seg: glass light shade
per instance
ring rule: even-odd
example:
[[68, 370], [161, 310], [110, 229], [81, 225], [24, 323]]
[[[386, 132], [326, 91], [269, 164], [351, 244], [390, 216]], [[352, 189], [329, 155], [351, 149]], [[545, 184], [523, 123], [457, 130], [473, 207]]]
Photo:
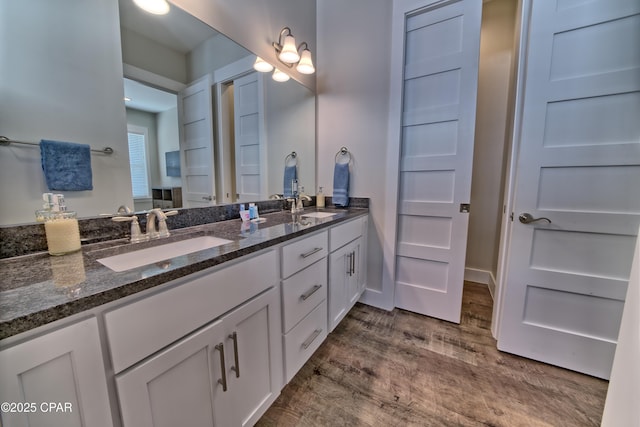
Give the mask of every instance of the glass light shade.
[[279, 55], [279, 59], [285, 63], [292, 64], [297, 62], [301, 59], [297, 51], [295, 39], [292, 35], [285, 36], [284, 44], [281, 51]]
[[170, 7], [166, 0], [134, 0], [135, 4], [142, 9], [150, 13], [157, 15], [163, 15], [169, 12]]
[[308, 49], [304, 49], [302, 53], [300, 61], [296, 67], [297, 71], [303, 74], [313, 74], [315, 71], [312, 61], [311, 57], [311, 53]]
[[285, 82], [289, 80], [290, 76], [276, 68], [272, 76], [273, 80], [277, 81], [278, 82]]
[[265, 61], [261, 58], [260, 57], [256, 57], [256, 61], [254, 63], [253, 67], [256, 71], [261, 72], [271, 72], [274, 68], [273, 66]]

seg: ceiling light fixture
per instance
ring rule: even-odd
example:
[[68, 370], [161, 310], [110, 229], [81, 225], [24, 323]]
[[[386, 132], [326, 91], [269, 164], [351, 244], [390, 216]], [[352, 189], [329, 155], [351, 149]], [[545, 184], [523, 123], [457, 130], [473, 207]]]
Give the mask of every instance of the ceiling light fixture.
[[136, 5], [142, 9], [152, 14], [159, 15], [166, 15], [169, 11], [170, 7], [166, 0], [133, 0]]

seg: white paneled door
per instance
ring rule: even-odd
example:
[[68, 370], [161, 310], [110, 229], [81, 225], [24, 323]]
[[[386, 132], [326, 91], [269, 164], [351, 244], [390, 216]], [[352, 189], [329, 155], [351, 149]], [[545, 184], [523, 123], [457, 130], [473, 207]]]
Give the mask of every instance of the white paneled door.
[[446, 1], [423, 1], [410, 0], [396, 2], [394, 14], [394, 31], [403, 31], [404, 45], [402, 115], [400, 125], [402, 129], [397, 214], [395, 276], [395, 305], [400, 308], [458, 323], [460, 318], [469, 212], [463, 205], [469, 203], [470, 195], [475, 119], [481, 13], [481, 2], [474, 0]]
[[[517, 164], [512, 227], [498, 340], [498, 349], [608, 379], [614, 354], [640, 217], [640, 5], [637, 0], [545, 1], [525, 2], [525, 12], [531, 4], [526, 55], [522, 124]], [[528, 223], [526, 213], [534, 219], [549, 218]]]
[[234, 80], [234, 116], [235, 138], [236, 190], [236, 201], [241, 202], [254, 201], [266, 198], [266, 173], [264, 173], [266, 157], [264, 150], [265, 143], [264, 126], [264, 93], [261, 73], [254, 72], [243, 77]]
[[215, 171], [214, 167], [212, 93], [210, 76], [206, 76], [181, 91], [178, 96], [178, 109], [180, 140], [181, 172], [183, 191], [183, 199], [186, 207], [200, 207], [215, 204]]

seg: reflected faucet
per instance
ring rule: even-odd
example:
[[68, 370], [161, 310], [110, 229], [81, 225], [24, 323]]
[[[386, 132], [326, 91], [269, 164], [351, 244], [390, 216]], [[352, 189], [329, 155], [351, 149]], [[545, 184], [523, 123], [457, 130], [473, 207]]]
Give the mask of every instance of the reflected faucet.
[[121, 205], [117, 210], [116, 212], [118, 215], [125, 214], [132, 214], [133, 212], [129, 207], [125, 205]]
[[[148, 212], [147, 217], [147, 228], [146, 233], [149, 239], [153, 239], [167, 237], [170, 235], [166, 222], [167, 216], [177, 215], [178, 211], [170, 211], [165, 213], [159, 208], [155, 208]], [[158, 223], [157, 228], [156, 227], [156, 218]]]

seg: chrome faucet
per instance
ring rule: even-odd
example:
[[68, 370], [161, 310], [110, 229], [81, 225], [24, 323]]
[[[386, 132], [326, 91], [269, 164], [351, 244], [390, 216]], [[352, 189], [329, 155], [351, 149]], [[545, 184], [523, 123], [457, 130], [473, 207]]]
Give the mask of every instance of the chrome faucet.
[[305, 200], [310, 202], [312, 201], [311, 197], [305, 194], [301, 194], [295, 193], [293, 198], [287, 198], [287, 201], [290, 201], [292, 203], [291, 208], [291, 213], [298, 213], [303, 212], [304, 208], [303, 201], [301, 200]]

